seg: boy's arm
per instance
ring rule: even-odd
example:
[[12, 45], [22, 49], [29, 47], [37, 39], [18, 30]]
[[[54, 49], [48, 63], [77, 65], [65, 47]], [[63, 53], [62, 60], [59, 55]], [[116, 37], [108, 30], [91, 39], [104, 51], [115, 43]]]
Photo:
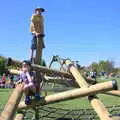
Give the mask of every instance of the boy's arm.
[[16, 84], [19, 84], [23, 82], [22, 75], [21, 73], [17, 78], [16, 80], [18, 80], [14, 83]]
[[19, 80], [14, 84], [19, 84], [23, 82], [23, 80], [21, 79]]
[[31, 17], [31, 22], [34, 23], [36, 22], [36, 15], [34, 13]]

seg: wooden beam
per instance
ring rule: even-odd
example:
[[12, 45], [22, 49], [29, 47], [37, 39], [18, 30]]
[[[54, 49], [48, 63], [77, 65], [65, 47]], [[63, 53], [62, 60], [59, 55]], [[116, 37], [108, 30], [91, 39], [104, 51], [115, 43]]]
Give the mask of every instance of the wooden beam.
[[[110, 115], [108, 111], [98, 98], [99, 97], [97, 97], [94, 95], [91, 96], [93, 97], [89, 96], [90, 99], [89, 100], [92, 106], [101, 120], [113, 120], [108, 116]], [[87, 89], [89, 85], [88, 84], [80, 74], [76, 67], [75, 67], [69, 59], [68, 58], [65, 62], [65, 64], [69, 66], [69, 69], [72, 74], [74, 77], [76, 81], [81, 88], [86, 88]]]
[[49, 95], [45, 97], [44, 97], [38, 102], [37, 103], [34, 99], [31, 103], [31, 105], [26, 105], [23, 100], [23, 102], [19, 102], [21, 103], [18, 105], [18, 110], [25, 109], [27, 109], [35, 106], [36, 105], [44, 105], [58, 102], [67, 100], [72, 99], [79, 97], [84, 97], [90, 95], [96, 94], [102, 92], [108, 91], [114, 89], [115, 84], [114, 86], [113, 81], [109, 81], [109, 82], [100, 83], [95, 85], [93, 85], [87, 88], [80, 88], [72, 90], [70, 90], [63, 92], [51, 95]]
[[75, 68], [73, 64], [72, 66], [72, 62], [70, 60], [66, 60], [65, 62], [67, 66], [68, 64], [69, 68], [69, 69], [76, 81], [81, 88], [85, 87], [83, 88], [85, 88], [89, 86], [87, 82], [86, 83], [86, 79], [85, 81], [84, 78], [79, 74], [81, 73], [77, 70], [76, 66]]
[[[47, 75], [52, 75], [66, 77], [71, 79], [75, 79], [74, 78], [70, 73], [66, 72], [62, 72], [57, 70], [49, 69], [49, 68], [38, 65], [32, 64], [32, 66], [33, 70], [43, 73], [45, 73]], [[6, 61], [8, 61], [9, 64], [7, 65], [12, 65], [17, 67], [20, 66], [21, 66], [22, 61], [17, 60], [9, 58], [3, 57]]]
[[120, 90], [111, 90], [113, 91], [104, 92], [104, 94], [115, 96], [120, 97]]
[[113, 114], [115, 115], [110, 115], [110, 118], [112, 118], [112, 120], [120, 120], [120, 114]]
[[17, 107], [21, 99], [23, 92], [23, 86], [25, 85], [21, 84], [19, 85], [17, 85], [17, 86], [14, 90], [9, 98], [9, 99], [4, 108], [1, 114], [0, 119], [1, 120], [13, 120], [15, 113], [17, 109]]
[[35, 64], [40, 65], [42, 59], [42, 55], [43, 43], [43, 37], [41, 37], [37, 36], [37, 46], [36, 53]]
[[21, 75], [19, 74], [23, 72], [18, 70], [12, 69], [7, 70], [12, 74], [15, 75]]

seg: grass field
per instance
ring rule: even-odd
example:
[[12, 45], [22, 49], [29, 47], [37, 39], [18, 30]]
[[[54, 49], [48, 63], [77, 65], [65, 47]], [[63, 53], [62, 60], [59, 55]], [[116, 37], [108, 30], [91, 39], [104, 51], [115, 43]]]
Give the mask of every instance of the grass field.
[[[83, 97], [85, 98], [79, 98], [71, 100], [65, 101], [66, 102], [61, 102], [53, 104], [48, 105], [44, 107], [43, 109], [45, 109], [45, 107], [50, 107], [56, 109], [60, 109], [58, 110], [62, 109], [73, 110], [85, 109], [89, 109], [87, 108], [91, 109], [91, 104], [90, 106], [88, 99], [87, 101], [87, 97]], [[102, 101], [105, 106], [119, 106], [120, 104], [120, 98], [118, 97], [111, 96], [102, 94], [99, 94], [98, 96], [101, 101]], [[0, 103], [1, 109], [2, 111], [2, 106], [6, 103], [8, 99], [10, 94], [11, 94], [12, 90], [13, 89], [0, 89]], [[51, 89], [50, 86], [47, 86], [45, 89], [47, 90], [48, 88], [48, 94], [53, 94], [55, 93], [51, 91], [53, 90], [49, 90]], [[98, 79], [99, 82], [102, 82], [107, 81], [112, 79], [112, 78], [110, 79], [106, 79], [102, 80]], [[56, 87], [52, 89], [63, 89], [63, 87], [59, 86], [54, 86]], [[116, 79], [118, 83], [119, 89], [120, 87], [120, 79]], [[42, 95], [44, 95], [44, 92], [42, 92]], [[120, 114], [120, 111], [119, 112]]]

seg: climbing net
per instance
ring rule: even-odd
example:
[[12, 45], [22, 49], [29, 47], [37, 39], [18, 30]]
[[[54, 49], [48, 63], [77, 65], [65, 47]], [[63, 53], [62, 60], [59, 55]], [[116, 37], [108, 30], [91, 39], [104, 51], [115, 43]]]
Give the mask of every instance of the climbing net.
[[[35, 109], [31, 109], [24, 111], [26, 110], [21, 111], [23, 112], [25, 116], [24, 115], [24, 120], [63, 120], [63, 118], [67, 120], [67, 119], [70, 120], [99, 120], [98, 116], [97, 115], [93, 109], [78, 109], [74, 110], [66, 109], [59, 108], [46, 106], [36, 106], [36, 108]], [[117, 116], [120, 112], [120, 105], [116, 105], [118, 106], [113, 106], [107, 107], [109, 112], [110, 112], [111, 115], [116, 115], [117, 113]], [[4, 106], [0, 105], [0, 111], [2, 111], [3, 107]]]
[[[45, 107], [37, 106], [36, 109], [37, 110], [35, 114], [35, 111], [31, 109], [27, 111], [26, 112], [24, 119], [26, 120], [30, 120], [32, 117], [32, 120], [35, 120], [35, 116], [38, 120], [59, 120], [65, 118], [63, 119], [67, 118], [66, 119], [68, 118], [70, 120], [99, 120], [98, 116], [97, 115], [93, 109], [80, 109], [74, 110], [64, 109], [52, 107], [43, 106]], [[110, 112], [111, 115], [116, 115], [117, 113], [117, 116], [120, 112], [120, 105], [116, 106], [113, 106], [107, 107], [109, 112]]]

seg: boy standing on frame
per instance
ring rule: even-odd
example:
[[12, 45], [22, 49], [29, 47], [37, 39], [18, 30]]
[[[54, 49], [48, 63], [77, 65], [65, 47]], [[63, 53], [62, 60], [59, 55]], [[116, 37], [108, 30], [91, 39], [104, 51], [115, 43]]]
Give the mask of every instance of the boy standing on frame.
[[[42, 8], [37, 8], [36, 7], [35, 12], [32, 16], [31, 18], [30, 31], [32, 34], [33, 38], [32, 39], [31, 50], [31, 54], [30, 58], [31, 62], [32, 62], [34, 58], [33, 59], [34, 53], [35, 49], [36, 51], [37, 45], [37, 36], [42, 37], [44, 37], [44, 27], [43, 22], [44, 22], [42, 14], [42, 12], [46, 11]], [[44, 44], [43, 43], [42, 48], [45, 48]]]

